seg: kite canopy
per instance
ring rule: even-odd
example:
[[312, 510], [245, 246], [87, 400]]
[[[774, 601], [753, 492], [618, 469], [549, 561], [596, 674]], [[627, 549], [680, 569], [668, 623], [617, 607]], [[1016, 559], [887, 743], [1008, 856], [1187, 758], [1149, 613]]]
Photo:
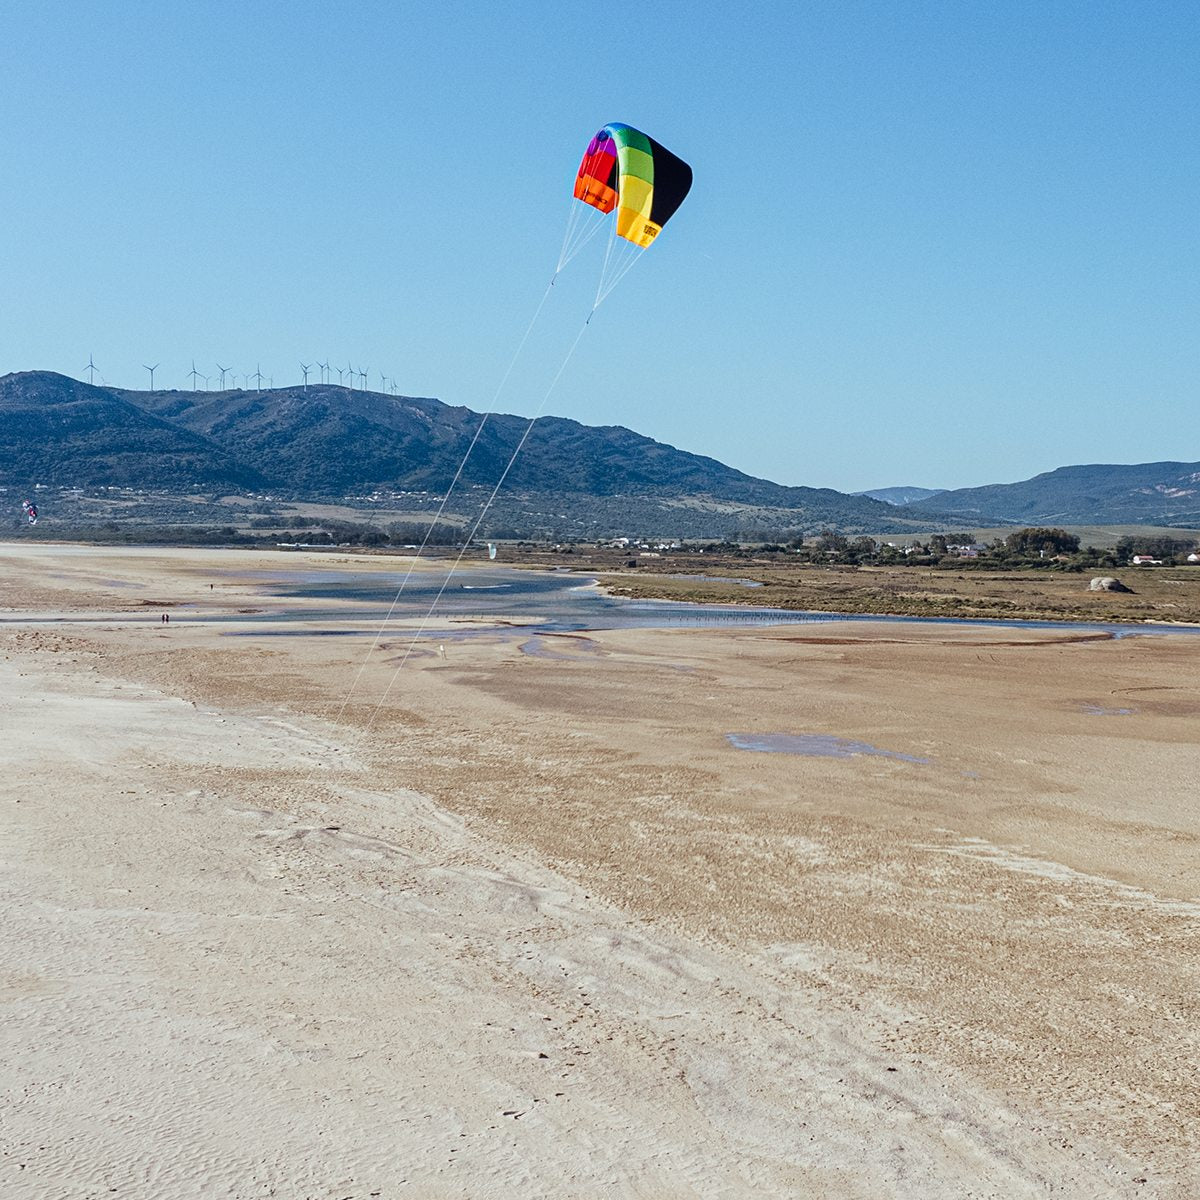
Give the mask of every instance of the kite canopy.
[[616, 209], [616, 234], [643, 249], [649, 246], [686, 197], [692, 183], [692, 171], [689, 165], [647, 135], [629, 126], [615, 123], [605, 126], [593, 137], [583, 158], [575, 182], [574, 197], [606, 214]]

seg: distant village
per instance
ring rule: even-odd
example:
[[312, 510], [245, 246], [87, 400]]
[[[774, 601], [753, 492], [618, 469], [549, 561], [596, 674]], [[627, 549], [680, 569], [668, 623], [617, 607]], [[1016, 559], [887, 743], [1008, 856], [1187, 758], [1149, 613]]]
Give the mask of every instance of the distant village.
[[[10, 510], [10, 527], [30, 533], [27, 504], [35, 495], [41, 515], [37, 536], [75, 536], [81, 540], [223, 545], [272, 545], [285, 548], [460, 546], [471, 525], [460, 516], [444, 515], [432, 529], [429, 514], [440, 506], [438, 493], [408, 491], [344, 497], [340, 503], [301, 502], [267, 494], [211, 497], [198, 489], [177, 495], [113, 486], [82, 488], [36, 485], [27, 494], [0, 484], [0, 510]], [[1125, 535], [1106, 546], [1082, 545], [1080, 536], [1058, 527], [1026, 527], [988, 541], [963, 532], [907, 535], [889, 540], [828, 530], [818, 532], [759, 529], [720, 540], [644, 534], [609, 537], [529, 537], [506, 525], [482, 526], [471, 540], [485, 547], [488, 542], [567, 553], [587, 546], [625, 556], [627, 566], [676, 554], [772, 555], [815, 564], [856, 566], [936, 565], [1002, 569], [1017, 566], [1079, 571], [1095, 567], [1200, 566], [1200, 546], [1193, 535], [1174, 536], [1156, 531]]]
[[648, 558], [658, 558], [669, 552], [740, 554], [784, 553], [814, 563], [853, 565], [936, 565], [950, 562], [981, 567], [1039, 566], [1071, 570], [1103, 566], [1135, 566], [1139, 567], [1200, 565], [1200, 546], [1194, 538], [1154, 534], [1122, 536], [1110, 547], [1081, 546], [1081, 538], [1060, 528], [1029, 527], [990, 541], [954, 540], [948, 535], [936, 534], [899, 543], [862, 536], [853, 538], [828, 530], [815, 537], [793, 539], [786, 543], [712, 543], [707, 545], [625, 537], [604, 540], [598, 545]]

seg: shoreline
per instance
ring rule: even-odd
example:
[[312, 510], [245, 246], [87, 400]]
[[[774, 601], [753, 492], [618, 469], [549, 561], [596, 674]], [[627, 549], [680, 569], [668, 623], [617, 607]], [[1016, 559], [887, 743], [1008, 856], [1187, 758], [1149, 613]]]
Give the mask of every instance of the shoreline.
[[[1098, 613], [1056, 611], [1047, 607], [1017, 611], [998, 609], [972, 613], [957, 611], [901, 611], [901, 606], [881, 607], [847, 604], [846, 592], [838, 596], [842, 606], [798, 607], [757, 595], [750, 600], [745, 583], [756, 582], [750, 573], [740, 579], [714, 579], [707, 593], [683, 597], [672, 593], [674, 584], [685, 582], [694, 591], [695, 575], [651, 574], [632, 582], [626, 574], [543, 563], [471, 561], [459, 568], [463, 571], [529, 571], [554, 575], [571, 574], [599, 595], [614, 600], [649, 600], [666, 606], [700, 607], [719, 617], [724, 613], [768, 613], [782, 624], [794, 612], [797, 621], [895, 622], [917, 624], [1025, 628], [1053, 627], [1110, 628], [1119, 631], [1145, 629], [1200, 633], [1200, 621], [1161, 615], [1138, 616], [1117, 611]], [[108, 547], [72, 542], [65, 547], [68, 556], [93, 554], [151, 561], [219, 557], [232, 563], [253, 561], [284, 574], [305, 569], [335, 572], [341, 569], [360, 574], [406, 572], [406, 577], [445, 570], [449, 559], [402, 554], [362, 554], [323, 550], [314, 552], [270, 549], [193, 550], [181, 547]], [[34, 562], [53, 556], [55, 544], [0, 542], [0, 567], [6, 558], [30, 557]], [[270, 609], [302, 602], [296, 597], [269, 597], [261, 612], [237, 614], [265, 617]], [[142, 611], [149, 607], [175, 608], [186, 602], [166, 599], [124, 606], [126, 611]], [[1200, 606], [1200, 569], [1185, 581], [1188, 592], [1195, 591]], [[300, 554], [303, 567], [280, 566], [282, 552], [292, 561]], [[466, 589], [480, 592], [483, 600], [490, 589], [483, 585]], [[232, 584], [222, 581], [222, 596], [228, 596]], [[410, 616], [402, 618], [389, 617], [389, 623], [418, 619]], [[821, 569], [805, 569], [805, 575], [821, 576]], [[204, 608], [211, 608], [201, 593], [196, 602]], [[832, 573], [838, 581], [846, 577], [845, 572]], [[30, 553], [30, 545], [45, 547]]]

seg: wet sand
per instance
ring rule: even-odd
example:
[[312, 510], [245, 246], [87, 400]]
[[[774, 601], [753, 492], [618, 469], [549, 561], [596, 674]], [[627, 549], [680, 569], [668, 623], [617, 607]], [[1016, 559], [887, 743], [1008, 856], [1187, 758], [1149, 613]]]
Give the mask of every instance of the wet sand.
[[[1200, 1111], [1197, 935], [1200, 930], [1200, 638], [1173, 635], [1117, 640], [1053, 632], [866, 624], [529, 636], [516, 628], [439, 647], [392, 626], [379, 638], [269, 637], [270, 624], [204, 624], [199, 617], [279, 606], [254, 579], [256, 568], [332, 563], [329, 556], [0, 546], [0, 771], [4, 819], [0, 1063], [5, 1133], [0, 1189], [17, 1197], [352, 1196], [1195, 1196], [1200, 1186], [1191, 1140]], [[785, 734], [815, 753], [739, 750], [730, 733], [764, 745]]]

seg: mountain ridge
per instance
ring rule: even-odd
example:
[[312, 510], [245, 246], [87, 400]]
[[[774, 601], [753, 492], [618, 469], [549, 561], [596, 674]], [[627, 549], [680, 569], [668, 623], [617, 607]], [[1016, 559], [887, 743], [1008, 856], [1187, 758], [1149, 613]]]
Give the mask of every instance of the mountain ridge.
[[[0, 476], [19, 472], [31, 482], [68, 476], [84, 478], [90, 486], [122, 486], [147, 456], [155, 459], [155, 480], [159, 487], [207, 486], [252, 489], [262, 485], [263, 477], [253, 466], [235, 460], [209, 442], [133, 404], [114, 391], [48, 373], [27, 372], [0, 377]], [[55, 382], [47, 387], [47, 376]]]
[[[457, 476], [463, 488], [491, 488], [505, 474], [504, 490], [559, 498], [579, 508], [594, 500], [644, 500], [638, 511], [650, 513], [681, 505], [696, 513], [707, 499], [745, 511], [711, 515], [710, 528], [718, 535], [749, 524], [776, 529], [908, 530], [885, 504], [827, 489], [788, 487], [747, 475], [715, 460], [661, 443], [621, 426], [591, 427], [562, 417], [527, 418], [510, 414], [479, 414], [426, 397], [393, 396], [332, 385], [218, 392], [140, 391], [87, 384], [48, 372], [26, 372], [0, 377], [0, 424], [20, 427], [21, 435], [0, 444], [0, 478], [26, 485], [158, 487], [201, 486], [240, 488], [308, 498], [360, 495], [378, 490], [445, 492]], [[65, 439], [53, 415], [64, 404], [74, 404], [78, 417]]]
[[919, 501], [931, 498], [942, 493], [946, 489], [921, 487], [913, 485], [899, 485], [895, 486], [863, 490], [851, 494], [876, 499], [897, 507], [903, 507]]
[[935, 511], [981, 522], [1000, 518], [1032, 525], [1102, 524], [1200, 525], [1200, 462], [1164, 461], [1138, 464], [1084, 464], [1060, 467], [1015, 483], [950, 490], [905, 507], [913, 515]]
[[1094, 464], [1061, 467], [1020, 482], [944, 491], [905, 486], [849, 495], [829, 489], [779, 485], [618, 426], [588, 426], [560, 416], [529, 418], [505, 413], [481, 414], [428, 397], [395, 396], [329, 384], [221, 392], [145, 391], [87, 384], [56, 373], [32, 371], [0, 376], [0, 486], [125, 487], [135, 491], [203, 491], [338, 500], [375, 493], [443, 495], [455, 485], [449, 511], [465, 517], [479, 501], [461, 492], [489, 493], [503, 476], [505, 486], [496, 507], [520, 530], [582, 536], [624, 531], [630, 522], [692, 536], [726, 536], [740, 532], [904, 533], [987, 524], [1117, 524], [1200, 525], [1200, 463]]

